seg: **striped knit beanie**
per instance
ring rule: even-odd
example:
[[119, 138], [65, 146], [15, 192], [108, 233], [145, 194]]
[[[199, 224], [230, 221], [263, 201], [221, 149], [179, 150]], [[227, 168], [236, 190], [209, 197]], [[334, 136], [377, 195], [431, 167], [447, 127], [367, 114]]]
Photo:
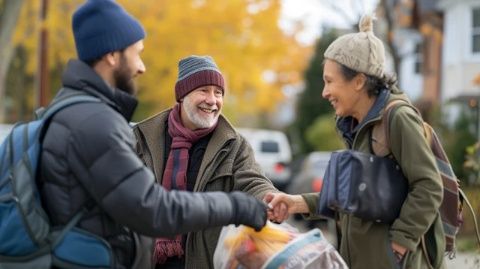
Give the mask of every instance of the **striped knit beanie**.
[[384, 74], [385, 60], [385, 50], [382, 41], [375, 36], [373, 32], [373, 16], [369, 15], [364, 15], [361, 19], [359, 25], [360, 32], [343, 35], [330, 44], [323, 56], [327, 59], [333, 60], [355, 71], [374, 76], [378, 78], [383, 78]]
[[198, 88], [203, 86], [214, 85], [220, 87], [224, 92], [224, 79], [214, 60], [209, 56], [201, 56], [191, 55], [179, 61], [178, 68], [178, 78], [175, 87], [176, 100], [179, 101], [189, 93]]

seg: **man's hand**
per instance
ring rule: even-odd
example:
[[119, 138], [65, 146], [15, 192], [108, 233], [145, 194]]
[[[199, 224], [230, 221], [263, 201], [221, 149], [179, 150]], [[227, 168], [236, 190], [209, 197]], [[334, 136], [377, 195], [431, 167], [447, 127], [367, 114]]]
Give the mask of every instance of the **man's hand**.
[[[277, 223], [281, 223], [286, 220], [289, 217], [287, 204], [280, 202], [273, 206], [270, 204], [266, 205], [268, 206], [267, 216], [269, 220]], [[265, 199], [264, 202], [268, 203]]]

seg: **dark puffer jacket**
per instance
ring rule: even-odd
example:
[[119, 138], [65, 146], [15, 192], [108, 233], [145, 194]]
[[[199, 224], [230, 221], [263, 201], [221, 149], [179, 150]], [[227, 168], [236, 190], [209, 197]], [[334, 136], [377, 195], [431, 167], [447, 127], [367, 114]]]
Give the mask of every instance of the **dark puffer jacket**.
[[92, 202], [96, 205], [93, 210], [83, 217], [78, 226], [107, 240], [113, 248], [115, 259], [115, 268], [130, 268], [135, 256], [134, 231], [147, 236], [158, 237], [170, 236], [192, 230], [199, 230], [211, 226], [229, 225], [234, 217], [236, 205], [232, 205], [231, 198], [223, 193], [195, 194], [175, 191], [167, 192], [160, 186], [154, 183], [154, 175], [138, 158], [134, 150], [135, 142], [132, 131], [128, 123], [137, 103], [133, 97], [119, 90], [110, 88], [89, 66], [82, 61], [69, 61], [62, 83], [66, 89], [60, 92], [56, 98], [77, 91], [98, 97], [103, 102], [77, 104], [64, 109], [54, 116], [45, 135], [41, 159], [40, 186], [43, 201], [53, 225], [64, 225], [85, 205]]

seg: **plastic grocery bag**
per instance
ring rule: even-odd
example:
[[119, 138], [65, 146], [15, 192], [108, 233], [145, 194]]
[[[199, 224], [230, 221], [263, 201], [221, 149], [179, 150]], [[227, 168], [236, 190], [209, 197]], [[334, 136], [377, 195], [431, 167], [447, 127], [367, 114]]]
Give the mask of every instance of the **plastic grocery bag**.
[[314, 229], [305, 233], [299, 233], [298, 230], [286, 224], [277, 225], [270, 222], [259, 232], [256, 232], [251, 228], [244, 226], [235, 227], [234, 225], [230, 225], [223, 228], [214, 254], [214, 268], [219, 269], [275, 269], [279, 268], [286, 269], [299, 269], [303, 268], [314, 269], [347, 269], [347, 266], [339, 254], [335, 249], [325, 238], [319, 229]]

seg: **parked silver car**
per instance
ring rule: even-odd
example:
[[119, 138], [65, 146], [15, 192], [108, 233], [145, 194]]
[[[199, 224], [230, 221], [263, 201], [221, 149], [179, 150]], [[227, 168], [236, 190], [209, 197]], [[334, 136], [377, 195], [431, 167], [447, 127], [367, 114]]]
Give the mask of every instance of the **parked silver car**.
[[320, 192], [323, 182], [323, 178], [330, 158], [331, 152], [325, 152], [317, 151], [309, 154], [305, 157], [297, 174], [293, 179], [286, 191], [291, 194], [295, 194], [315, 192]]

